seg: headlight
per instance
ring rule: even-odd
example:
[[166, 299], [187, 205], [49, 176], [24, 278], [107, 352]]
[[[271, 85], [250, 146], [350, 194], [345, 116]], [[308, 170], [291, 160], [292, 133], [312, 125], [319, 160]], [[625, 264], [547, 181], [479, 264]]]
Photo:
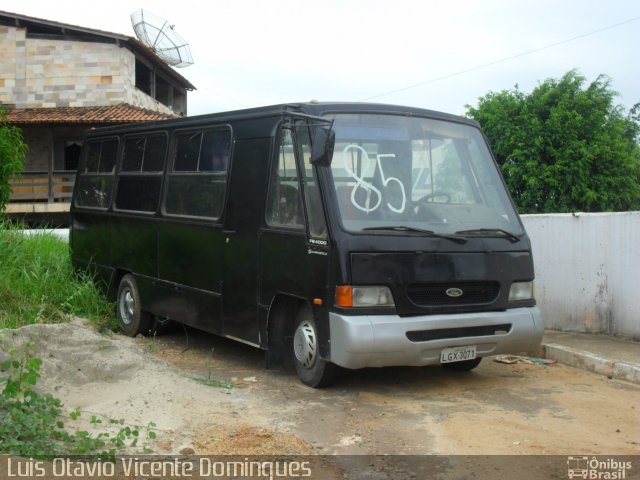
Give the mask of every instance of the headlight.
[[511, 284], [508, 301], [513, 301], [530, 300], [534, 298], [534, 281], [529, 281], [527, 282], [515, 282]]
[[376, 307], [380, 306], [389, 307], [395, 305], [392, 294], [389, 288], [385, 286], [336, 286], [336, 305], [343, 307]]

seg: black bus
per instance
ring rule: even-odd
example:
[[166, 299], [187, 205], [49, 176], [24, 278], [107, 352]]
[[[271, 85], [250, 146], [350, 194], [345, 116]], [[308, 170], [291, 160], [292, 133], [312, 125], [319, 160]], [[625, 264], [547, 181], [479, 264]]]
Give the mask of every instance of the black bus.
[[331, 384], [339, 367], [354, 369], [366, 367], [440, 365], [457, 370], [471, 370], [487, 355], [533, 351], [541, 342], [543, 323], [533, 295], [534, 273], [530, 242], [477, 122], [465, 118], [421, 109], [377, 104], [315, 102], [273, 106], [148, 123], [92, 129], [85, 136], [71, 210], [70, 248], [75, 269], [91, 269], [115, 302], [122, 331], [131, 336], [148, 332], [154, 323], [172, 320], [265, 349], [268, 367], [292, 361], [302, 382], [315, 388]]

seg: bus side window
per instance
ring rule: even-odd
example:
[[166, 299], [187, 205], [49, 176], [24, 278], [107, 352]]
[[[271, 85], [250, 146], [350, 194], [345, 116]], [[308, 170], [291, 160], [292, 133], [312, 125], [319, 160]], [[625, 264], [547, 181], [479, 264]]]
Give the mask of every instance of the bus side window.
[[161, 194], [162, 178], [166, 153], [166, 134], [153, 134], [152, 135], [131, 137], [125, 139], [122, 166], [119, 172], [115, 202], [115, 208], [119, 210], [137, 211], [151, 213], [156, 212]]
[[216, 128], [215, 129], [181, 132], [177, 133], [175, 137], [176, 150], [173, 160], [172, 168], [167, 177], [166, 197], [164, 210], [164, 214], [213, 219], [218, 219], [222, 214], [226, 189], [227, 175], [227, 165], [230, 152], [231, 140], [231, 130], [227, 128]]
[[266, 221], [269, 225], [303, 228], [303, 212], [299, 188], [293, 140], [291, 130], [283, 128], [281, 136], [277, 161], [271, 175], [269, 190], [269, 198], [267, 205]]
[[109, 139], [92, 141], [88, 144], [87, 149], [86, 159], [83, 166], [79, 169], [79, 177], [75, 187], [77, 191], [75, 201], [77, 206], [101, 209], [108, 209], [111, 203], [115, 166], [117, 158], [118, 148], [119, 143], [117, 138], [111, 138]]

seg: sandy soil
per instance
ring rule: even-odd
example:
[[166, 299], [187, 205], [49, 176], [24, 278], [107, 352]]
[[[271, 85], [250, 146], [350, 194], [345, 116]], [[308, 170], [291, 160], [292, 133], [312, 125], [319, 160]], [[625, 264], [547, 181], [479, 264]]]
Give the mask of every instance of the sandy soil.
[[[67, 427], [89, 429], [88, 421], [94, 413], [110, 419], [124, 419], [127, 425], [145, 427], [151, 422], [156, 423], [157, 441], [146, 443], [156, 453], [264, 453], [305, 453], [308, 449], [300, 439], [285, 432], [272, 432], [267, 419], [246, 410], [241, 417], [233, 412], [241, 409], [247, 392], [240, 389], [214, 388], [198, 382], [190, 375], [152, 355], [135, 340], [119, 335], [104, 335], [97, 333], [87, 322], [76, 320], [68, 324], [27, 326], [14, 331], [2, 332], [4, 351], [8, 351], [7, 345], [18, 346], [31, 339], [34, 350], [43, 361], [42, 377], [38, 382], [38, 389], [56, 395], [69, 411], [78, 409], [83, 413], [77, 423], [67, 421]], [[129, 453], [138, 453], [142, 448], [131, 448]]]

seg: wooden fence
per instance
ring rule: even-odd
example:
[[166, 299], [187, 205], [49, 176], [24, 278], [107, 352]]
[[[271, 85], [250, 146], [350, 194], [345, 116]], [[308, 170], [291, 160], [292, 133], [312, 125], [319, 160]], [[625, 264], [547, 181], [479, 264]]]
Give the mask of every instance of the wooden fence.
[[9, 183], [12, 191], [10, 198], [10, 203], [39, 203], [70, 202], [77, 173], [68, 171], [54, 171], [52, 172], [24, 172], [18, 176], [13, 178]]

